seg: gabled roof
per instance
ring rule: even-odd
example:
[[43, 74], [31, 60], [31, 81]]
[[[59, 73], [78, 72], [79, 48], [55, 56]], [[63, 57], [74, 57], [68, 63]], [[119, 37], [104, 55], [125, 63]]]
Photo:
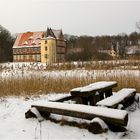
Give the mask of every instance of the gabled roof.
[[47, 28], [46, 35], [46, 37], [51, 36], [57, 39], [58, 39], [62, 38], [63, 34], [61, 29], [56, 29], [58, 30], [55, 29]]
[[42, 37], [42, 34], [45, 32], [42, 31], [40, 32], [33, 32], [19, 33], [17, 36], [17, 38], [14, 44], [14, 46], [27, 46], [38, 45], [42, 42], [40, 42]]
[[62, 30], [57, 30], [49, 28], [47, 28], [47, 31], [31, 32], [19, 33], [17, 36], [16, 40], [14, 44], [14, 47], [27, 46], [31, 46], [40, 45], [41, 43], [41, 38], [44, 37], [52, 37], [56, 39], [63, 39], [63, 35]]
[[57, 30], [53, 29], [52, 30], [56, 38], [59, 39], [59, 38], [61, 34], [61, 30]]

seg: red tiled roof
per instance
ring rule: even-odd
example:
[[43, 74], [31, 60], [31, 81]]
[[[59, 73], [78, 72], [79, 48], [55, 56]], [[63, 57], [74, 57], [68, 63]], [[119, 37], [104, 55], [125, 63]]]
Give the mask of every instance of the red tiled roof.
[[[41, 44], [41, 39], [43, 34], [45, 34], [45, 31], [42, 31], [38, 32], [33, 32], [19, 33], [17, 36], [17, 38], [14, 44], [14, 47], [23, 46], [32, 46]], [[56, 30], [52, 29], [52, 31], [56, 38], [58, 39], [61, 33], [61, 30]]]
[[40, 39], [42, 38], [42, 34], [45, 32], [41, 31], [43, 32], [30, 32], [22, 33], [18, 34], [17, 38], [14, 44], [14, 46], [26, 46], [39, 45], [40, 43]]

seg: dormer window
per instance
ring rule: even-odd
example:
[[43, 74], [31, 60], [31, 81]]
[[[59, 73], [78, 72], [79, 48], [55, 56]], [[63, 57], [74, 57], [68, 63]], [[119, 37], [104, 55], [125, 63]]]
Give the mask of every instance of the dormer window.
[[23, 44], [23, 45], [27, 45], [28, 43], [26, 40]]
[[36, 45], [35, 40], [34, 42], [33, 40], [32, 45]]
[[27, 39], [29, 40], [33, 40], [33, 37], [32, 36]]

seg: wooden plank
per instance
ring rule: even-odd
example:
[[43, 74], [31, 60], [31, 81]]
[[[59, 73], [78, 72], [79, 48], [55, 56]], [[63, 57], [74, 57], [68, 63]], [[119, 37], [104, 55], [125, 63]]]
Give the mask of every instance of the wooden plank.
[[[123, 110], [119, 110], [106, 108], [92, 106], [72, 104], [58, 103], [57, 102], [56, 107], [53, 103], [52, 107], [50, 102], [47, 107], [47, 103], [45, 106], [41, 105], [34, 105], [30, 106], [33, 107], [37, 108], [38, 111], [41, 112], [51, 113], [63, 115], [74, 117], [90, 120], [91, 120], [96, 117], [98, 117], [105, 121], [106, 123], [110, 123], [115, 124], [121, 126], [126, 126], [128, 121], [128, 114], [127, 112]], [[114, 113], [117, 114], [117, 116], [116, 115], [112, 116]], [[119, 115], [122, 117], [117, 117]], [[125, 112], [120, 112], [120, 111], [124, 111]], [[62, 104], [64, 104], [64, 108], [63, 106]], [[121, 115], [122, 114], [124, 115]]]

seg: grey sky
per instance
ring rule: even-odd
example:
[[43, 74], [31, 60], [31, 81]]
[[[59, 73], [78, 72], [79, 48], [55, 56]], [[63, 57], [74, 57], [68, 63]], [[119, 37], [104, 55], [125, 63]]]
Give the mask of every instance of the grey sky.
[[12, 33], [16, 33], [30, 31], [40, 31], [45, 30], [48, 26], [54, 28], [62, 28], [64, 33], [67, 33], [75, 35], [104, 35], [108, 34], [109, 35], [121, 33], [130, 33], [136, 30], [136, 22], [140, 20], [140, 1], [116, 1], [112, 0], [108, 1], [82, 0], [54, 0], [0, 0], [0, 24], [8, 29]]

